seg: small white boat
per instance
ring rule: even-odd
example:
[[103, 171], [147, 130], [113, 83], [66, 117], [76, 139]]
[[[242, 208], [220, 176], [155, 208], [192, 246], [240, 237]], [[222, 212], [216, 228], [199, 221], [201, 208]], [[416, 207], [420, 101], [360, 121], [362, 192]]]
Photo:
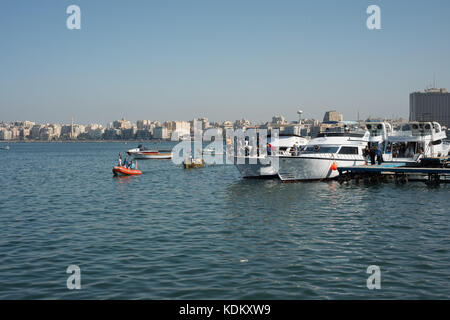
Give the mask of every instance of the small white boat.
[[10, 148], [7, 144], [7, 146], [2, 147], [3, 150], [10, 150]]
[[135, 159], [172, 159], [173, 155], [173, 154], [172, 150], [153, 150], [147, 149], [139, 145], [138, 148], [131, 149], [126, 151], [128, 155], [132, 156]]

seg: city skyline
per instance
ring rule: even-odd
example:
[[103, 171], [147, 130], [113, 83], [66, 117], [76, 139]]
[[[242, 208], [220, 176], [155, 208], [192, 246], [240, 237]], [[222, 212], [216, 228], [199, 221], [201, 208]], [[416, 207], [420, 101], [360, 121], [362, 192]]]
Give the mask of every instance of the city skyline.
[[[275, 114], [283, 115], [289, 120], [295, 120], [297, 109], [303, 110], [306, 118], [320, 119], [325, 111], [336, 109], [343, 113], [345, 120], [370, 117], [408, 117], [409, 93], [422, 90], [436, 80], [438, 87], [450, 87], [450, 44], [442, 40], [450, 26], [446, 13], [450, 6], [449, 1], [435, 0], [431, 3], [420, 1], [356, 1], [341, 3], [323, 0], [314, 2], [285, 1], [278, 3], [269, 1], [227, 2], [198, 1], [194, 3], [134, 1], [132, 5], [102, 1], [49, 1], [43, 2], [3, 1], [0, 7], [0, 32], [2, 39], [0, 86], [0, 121], [31, 120], [41, 123], [62, 121], [69, 124], [73, 116], [80, 123], [98, 122], [103, 124], [124, 117], [132, 121], [143, 119], [167, 120], [208, 117], [212, 122], [246, 118], [254, 122], [263, 122]], [[366, 8], [374, 3], [381, 7], [382, 30], [368, 30], [366, 26]], [[81, 30], [67, 30], [66, 25], [66, 8], [72, 4], [80, 5], [82, 16]]]

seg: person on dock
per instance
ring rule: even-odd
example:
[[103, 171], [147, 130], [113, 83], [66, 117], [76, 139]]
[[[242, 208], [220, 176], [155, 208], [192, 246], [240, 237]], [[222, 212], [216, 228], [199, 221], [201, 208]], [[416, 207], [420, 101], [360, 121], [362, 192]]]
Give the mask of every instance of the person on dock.
[[376, 160], [376, 151], [373, 145], [370, 149], [369, 154], [371, 162], [371, 165], [375, 165], [376, 163], [375, 158]]
[[271, 152], [272, 148], [270, 143], [267, 143], [267, 155], [271, 155]]
[[378, 165], [381, 165], [382, 163], [383, 162], [381, 149], [377, 146], [376, 149], [376, 158]]
[[368, 146], [366, 145], [365, 149], [363, 151], [363, 155], [365, 162], [366, 165], [368, 165], [369, 159], [369, 155], [370, 151]]

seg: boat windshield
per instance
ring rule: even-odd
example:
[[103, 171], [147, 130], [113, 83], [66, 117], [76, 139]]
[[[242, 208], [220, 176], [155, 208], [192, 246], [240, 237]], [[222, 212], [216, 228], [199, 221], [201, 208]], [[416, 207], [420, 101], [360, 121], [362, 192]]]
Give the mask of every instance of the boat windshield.
[[338, 151], [339, 147], [340, 146], [335, 146], [317, 145], [307, 145], [309, 146], [305, 146], [302, 150], [302, 153], [306, 154], [311, 153], [335, 153]]

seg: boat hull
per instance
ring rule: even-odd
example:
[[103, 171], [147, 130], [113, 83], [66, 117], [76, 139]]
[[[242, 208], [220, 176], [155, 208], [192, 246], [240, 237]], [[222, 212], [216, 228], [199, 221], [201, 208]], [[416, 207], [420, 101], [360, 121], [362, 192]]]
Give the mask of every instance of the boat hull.
[[124, 167], [114, 166], [112, 172], [117, 176], [125, 176], [136, 175], [140, 175], [143, 173], [139, 170], [132, 169], [128, 169]]
[[[235, 165], [238, 170], [243, 178], [276, 178], [278, 171], [276, 166], [272, 165], [272, 161], [268, 162], [267, 158], [261, 158], [239, 157], [235, 157]], [[246, 163], [239, 163], [244, 162]]]
[[126, 152], [135, 159], [172, 159], [174, 154], [170, 151], [159, 151], [157, 150], [139, 151], [130, 150]]
[[356, 156], [338, 159], [334, 159], [330, 157], [303, 157], [285, 157], [281, 158], [279, 163], [280, 167], [278, 174], [278, 177], [283, 181], [312, 181], [332, 179], [338, 176], [339, 174], [338, 170], [333, 170], [332, 165], [336, 163], [337, 167], [344, 166], [351, 166], [364, 165], [365, 163], [364, 158]]
[[204, 167], [205, 165], [205, 163], [203, 159], [200, 160], [202, 161], [183, 161], [183, 166], [185, 169], [200, 168]]

